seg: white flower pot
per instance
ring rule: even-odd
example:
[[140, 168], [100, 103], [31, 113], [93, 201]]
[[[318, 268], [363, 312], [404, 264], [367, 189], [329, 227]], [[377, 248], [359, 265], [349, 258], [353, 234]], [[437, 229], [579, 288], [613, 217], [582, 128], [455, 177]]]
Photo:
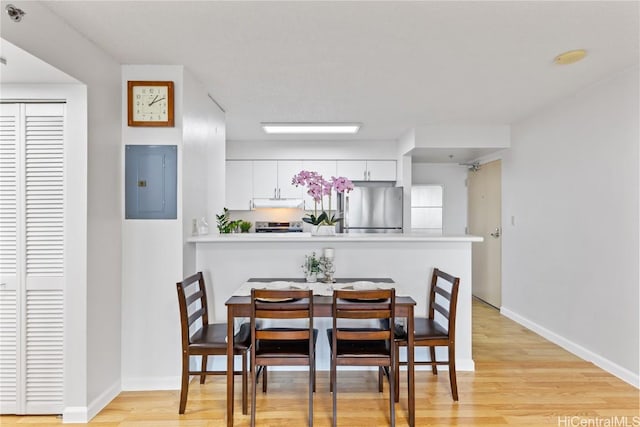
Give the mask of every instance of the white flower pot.
[[313, 226], [311, 234], [315, 236], [326, 236], [335, 235], [336, 231], [336, 229], [335, 225], [317, 225], [319, 226]]

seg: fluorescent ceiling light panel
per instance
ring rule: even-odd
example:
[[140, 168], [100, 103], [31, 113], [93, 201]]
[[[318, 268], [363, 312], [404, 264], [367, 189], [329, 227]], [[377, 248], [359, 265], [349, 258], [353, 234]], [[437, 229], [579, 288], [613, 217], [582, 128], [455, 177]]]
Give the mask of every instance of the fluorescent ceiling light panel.
[[358, 123], [261, 123], [262, 127], [265, 132], [269, 134], [354, 134], [358, 132], [361, 125]]

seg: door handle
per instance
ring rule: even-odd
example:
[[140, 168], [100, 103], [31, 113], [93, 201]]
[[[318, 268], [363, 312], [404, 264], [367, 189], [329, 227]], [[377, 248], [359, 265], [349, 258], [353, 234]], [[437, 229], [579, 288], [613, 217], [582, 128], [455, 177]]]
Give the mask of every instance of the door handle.
[[278, 194], [277, 198], [280, 199], [281, 197], [281, 190], [282, 189], [278, 188]]
[[501, 236], [501, 232], [500, 227], [496, 227], [495, 231], [489, 234], [495, 238], [499, 238]]

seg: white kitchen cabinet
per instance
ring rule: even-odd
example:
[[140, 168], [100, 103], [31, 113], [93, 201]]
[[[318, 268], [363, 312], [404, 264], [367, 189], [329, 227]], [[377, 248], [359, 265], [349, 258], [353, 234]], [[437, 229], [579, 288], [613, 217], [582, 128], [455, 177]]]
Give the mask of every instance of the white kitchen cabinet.
[[337, 175], [346, 177], [353, 181], [396, 181], [396, 161], [392, 160], [337, 160]]
[[396, 161], [390, 160], [378, 160], [374, 161], [368, 160], [367, 163], [367, 180], [372, 181], [396, 181]]
[[[337, 173], [336, 160], [312, 160], [306, 161], [306, 160], [302, 162], [302, 168], [303, 170], [316, 172], [323, 176], [325, 180], [330, 181], [332, 176], [338, 176]], [[304, 209], [308, 211], [313, 211], [315, 207], [315, 203], [313, 198], [307, 194], [308, 187], [302, 187], [303, 193]], [[329, 196], [324, 196], [322, 203], [318, 203], [317, 208], [319, 212], [324, 205], [325, 210], [329, 210]], [[337, 206], [336, 192], [332, 190], [331, 203], [332, 203], [331, 207], [334, 211]]]
[[225, 182], [225, 189], [226, 199], [225, 206], [230, 210], [251, 210], [253, 195], [253, 161], [249, 160], [232, 160], [226, 161]]
[[284, 160], [280, 161], [272, 160], [255, 160], [253, 163], [253, 198], [285, 199], [288, 198], [302, 199], [302, 187], [296, 187], [291, 183], [293, 176], [302, 170], [302, 161], [294, 160]]
[[283, 161], [278, 161], [278, 178], [279, 198], [297, 199], [301, 199], [303, 194], [303, 188], [294, 186], [292, 183], [292, 178], [302, 170], [302, 161], [296, 160], [287, 160]]

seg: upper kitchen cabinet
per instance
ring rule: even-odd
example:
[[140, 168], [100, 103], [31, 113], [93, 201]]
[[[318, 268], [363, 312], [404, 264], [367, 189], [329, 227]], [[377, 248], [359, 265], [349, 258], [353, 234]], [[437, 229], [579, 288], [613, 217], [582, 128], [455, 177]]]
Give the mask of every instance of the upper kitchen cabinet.
[[225, 206], [230, 210], [251, 210], [253, 195], [253, 161], [234, 160], [232, 161], [226, 161], [225, 186], [226, 202]]
[[[325, 180], [330, 181], [332, 176], [338, 176], [337, 174], [336, 161], [322, 160], [312, 160], [306, 161], [306, 160], [302, 162], [302, 168], [303, 170], [316, 172], [323, 176]], [[315, 206], [315, 202], [313, 198], [307, 194], [307, 188], [303, 188], [304, 209], [310, 211], [314, 210]], [[317, 207], [319, 210], [323, 205], [325, 209], [329, 209], [329, 196], [324, 196], [322, 203], [319, 203]], [[332, 190], [332, 200], [333, 204], [331, 207], [333, 211], [337, 208], [336, 192]]]
[[337, 160], [337, 175], [346, 177], [353, 181], [396, 181], [396, 161], [392, 160]]
[[291, 183], [293, 176], [302, 171], [302, 161], [294, 160], [284, 160], [280, 161], [272, 160], [255, 160], [253, 163], [253, 198], [278, 199], [301, 199], [303, 192], [301, 187], [296, 187]]

